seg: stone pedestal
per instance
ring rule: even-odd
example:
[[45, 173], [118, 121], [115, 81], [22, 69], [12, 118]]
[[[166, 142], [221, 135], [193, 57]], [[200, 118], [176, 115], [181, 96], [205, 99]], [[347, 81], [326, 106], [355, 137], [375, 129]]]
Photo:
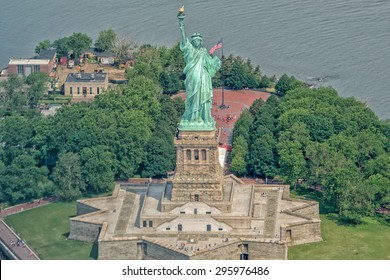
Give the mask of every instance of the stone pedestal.
[[218, 145], [219, 141], [219, 130], [216, 129], [211, 131], [180, 131], [174, 142], [177, 150], [176, 168], [175, 175], [172, 181], [173, 182], [171, 201], [221, 201], [223, 198], [223, 171], [219, 161]]

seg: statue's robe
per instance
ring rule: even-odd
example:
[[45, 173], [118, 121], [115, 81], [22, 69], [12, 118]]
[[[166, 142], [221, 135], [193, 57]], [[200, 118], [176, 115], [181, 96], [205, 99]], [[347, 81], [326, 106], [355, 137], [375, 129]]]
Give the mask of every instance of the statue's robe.
[[197, 127], [199, 129], [214, 129], [215, 122], [211, 115], [212, 99], [213, 95], [212, 88], [212, 78], [221, 65], [220, 59], [216, 56], [212, 57], [203, 46], [196, 48], [191, 44], [190, 40], [186, 38], [185, 42], [180, 44], [180, 48], [183, 52], [186, 65], [183, 72], [186, 76], [185, 82], [186, 92], [185, 112], [182, 119], [181, 128]]

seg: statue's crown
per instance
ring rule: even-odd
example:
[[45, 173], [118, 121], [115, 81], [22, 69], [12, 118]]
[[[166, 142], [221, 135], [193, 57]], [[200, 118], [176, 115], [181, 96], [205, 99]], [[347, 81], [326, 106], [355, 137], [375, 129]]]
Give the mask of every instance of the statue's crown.
[[199, 33], [193, 33], [191, 37], [191, 39], [199, 37], [197, 38], [199, 38], [203, 39], [202, 35]]

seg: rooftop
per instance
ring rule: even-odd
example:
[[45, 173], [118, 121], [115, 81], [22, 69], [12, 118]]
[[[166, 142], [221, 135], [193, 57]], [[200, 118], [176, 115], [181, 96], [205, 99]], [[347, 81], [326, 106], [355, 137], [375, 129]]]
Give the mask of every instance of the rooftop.
[[105, 73], [69, 73], [66, 79], [66, 82], [104, 82], [107, 77], [107, 74]]
[[94, 54], [99, 57], [116, 57], [115, 53], [108, 51], [101, 52], [95, 51]]
[[9, 62], [9, 65], [44, 65], [49, 64], [50, 60], [51, 59], [37, 59], [29, 58], [31, 59], [21, 58], [17, 59], [11, 58]]
[[56, 53], [56, 49], [45, 49], [41, 50], [38, 56], [38, 59], [50, 59], [50, 60], [54, 58], [54, 56]]

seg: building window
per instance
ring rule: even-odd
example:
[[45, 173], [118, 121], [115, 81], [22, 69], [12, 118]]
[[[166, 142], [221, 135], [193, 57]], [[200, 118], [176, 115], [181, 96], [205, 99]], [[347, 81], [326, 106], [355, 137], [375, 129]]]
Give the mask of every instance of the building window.
[[187, 149], [189, 150], [186, 150], [186, 152], [187, 160], [191, 160], [191, 150]]
[[209, 231], [211, 231], [211, 225], [209, 224], [206, 225], [206, 230]]
[[211, 211], [206, 211], [206, 214], [211, 214]]
[[170, 227], [167, 227], [166, 230], [170, 230]]
[[40, 65], [34, 65], [34, 73], [36, 71], [40, 71]]
[[24, 74], [24, 66], [22, 65], [17, 65], [17, 71], [19, 76], [25, 75]]
[[80, 87], [77, 87], [77, 94], [80, 94]]
[[82, 88], [83, 94], [84, 95], [88, 94], [87, 93], [87, 87], [84, 87]]
[[144, 220], [143, 223], [143, 227], [147, 227], [147, 221]]
[[199, 195], [197, 194], [194, 195], [194, 200], [197, 201], [199, 201]]
[[249, 260], [249, 254], [247, 253], [241, 253], [240, 256], [240, 260]]
[[90, 94], [94, 94], [93, 93], [92, 87], [88, 88], [90, 89]]
[[223, 228], [218, 228], [219, 231], [223, 231]]
[[194, 158], [195, 160], [199, 160], [199, 150], [194, 150]]
[[100, 89], [101, 88], [97, 87], [97, 94], [100, 94]]
[[178, 231], [180, 231], [181, 233], [182, 229], [182, 224], [178, 224]]
[[70, 92], [69, 90], [71, 96], [73, 94], [72, 87], [69, 88]]
[[185, 211], [180, 211], [180, 214], [185, 214]]
[[197, 209], [194, 209], [194, 215], [197, 215], [198, 213]]
[[149, 227], [153, 227], [153, 221], [149, 221]]
[[206, 150], [202, 150], [202, 160], [205, 161], [206, 159]]

